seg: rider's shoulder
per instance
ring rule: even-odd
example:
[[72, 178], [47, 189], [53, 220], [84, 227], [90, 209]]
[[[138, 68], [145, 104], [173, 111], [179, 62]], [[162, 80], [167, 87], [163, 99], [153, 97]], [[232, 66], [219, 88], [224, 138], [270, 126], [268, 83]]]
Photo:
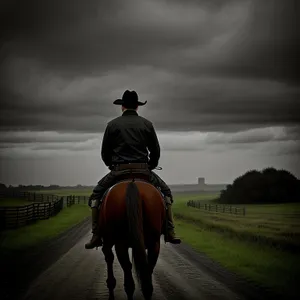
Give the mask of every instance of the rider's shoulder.
[[[116, 124], [122, 123], [124, 120], [125, 119], [121, 117], [123, 116], [119, 116], [111, 120], [107, 123], [107, 126], [112, 126]], [[144, 122], [147, 126], [153, 126], [153, 123], [149, 120], [144, 117], [143, 117], [139, 115], [136, 116], [137, 120]]]
[[152, 126], [154, 124], [149, 120], [144, 117], [140, 116], [139, 116], [142, 121], [144, 121], [145, 124]]

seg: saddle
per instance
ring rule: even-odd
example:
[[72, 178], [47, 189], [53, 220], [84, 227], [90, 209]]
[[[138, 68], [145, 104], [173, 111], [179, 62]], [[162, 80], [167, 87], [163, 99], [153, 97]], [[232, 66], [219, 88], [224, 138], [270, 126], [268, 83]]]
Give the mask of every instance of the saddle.
[[[150, 172], [149, 167], [147, 163], [129, 163], [125, 164], [121, 164], [115, 165], [110, 168], [113, 171], [121, 172], [117, 176], [117, 183], [131, 179], [140, 180], [151, 183], [150, 180]], [[107, 189], [102, 197], [101, 202], [103, 201], [107, 194], [110, 189]]]
[[112, 169], [115, 171], [119, 171], [120, 173], [118, 176], [118, 182], [128, 179], [139, 179], [144, 180], [148, 182], [150, 182], [150, 172], [149, 167], [147, 163], [128, 163], [126, 164], [121, 164], [113, 166]]

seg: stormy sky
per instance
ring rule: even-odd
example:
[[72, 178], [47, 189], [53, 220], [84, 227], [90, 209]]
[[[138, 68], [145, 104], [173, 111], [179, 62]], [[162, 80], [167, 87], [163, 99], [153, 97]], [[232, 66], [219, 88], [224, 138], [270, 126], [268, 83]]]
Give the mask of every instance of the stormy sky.
[[127, 89], [136, 90], [141, 101], [148, 101], [147, 105], [139, 108], [139, 113], [153, 122], [157, 131], [162, 150], [160, 164], [163, 170], [157, 172], [168, 183], [194, 183], [199, 175], [212, 183], [229, 183], [249, 169], [260, 169], [270, 166], [287, 169], [300, 178], [300, 138], [299, 35], [299, 5], [297, 0], [152, 0], [103, 1], [95, 0], [44, 0], [12, 1], [6, 0], [1, 2], [0, 18], [1, 42], [0, 92], [1, 106], [0, 141], [1, 182], [8, 184], [53, 184], [68, 185], [83, 184], [94, 185], [108, 170], [100, 159], [101, 138], [107, 122], [120, 115], [120, 107], [112, 104]]

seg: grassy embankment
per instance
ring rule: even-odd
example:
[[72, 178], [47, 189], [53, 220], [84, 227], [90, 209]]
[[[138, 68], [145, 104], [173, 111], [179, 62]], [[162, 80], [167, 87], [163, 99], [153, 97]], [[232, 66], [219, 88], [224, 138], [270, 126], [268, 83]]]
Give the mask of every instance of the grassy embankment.
[[[90, 215], [90, 208], [85, 204], [76, 204], [70, 207], [66, 207], [60, 212], [57, 215], [45, 220], [41, 220], [34, 223], [17, 229], [7, 230], [0, 232], [1, 251], [6, 252], [12, 250], [18, 250], [22, 249], [26, 250], [28, 247], [32, 247], [51, 239], [57, 236], [73, 226], [77, 224]], [[18, 206], [31, 204], [31, 202], [21, 199], [1, 199], [0, 206]], [[51, 194], [62, 195], [62, 191], [58, 191], [46, 191]], [[89, 196], [89, 191], [79, 191], [79, 194]], [[66, 195], [75, 194], [75, 191], [63, 191]], [[37, 193], [46, 193], [45, 191], [37, 191]]]
[[186, 206], [187, 200], [201, 200], [206, 202], [214, 198], [216, 194], [211, 195], [175, 196], [174, 211], [176, 222], [176, 229], [178, 233], [186, 243], [190, 244], [195, 250], [205, 253], [210, 257], [228, 269], [252, 281], [268, 288], [287, 297], [294, 295], [298, 284], [300, 259], [295, 253], [281, 250], [276, 246], [272, 246], [272, 241], [277, 245], [281, 244], [286, 245], [299, 246], [299, 242], [296, 237], [300, 235], [300, 224], [299, 220], [300, 208], [300, 204], [256, 205], [246, 205], [246, 216], [233, 215], [229, 214], [211, 212]]

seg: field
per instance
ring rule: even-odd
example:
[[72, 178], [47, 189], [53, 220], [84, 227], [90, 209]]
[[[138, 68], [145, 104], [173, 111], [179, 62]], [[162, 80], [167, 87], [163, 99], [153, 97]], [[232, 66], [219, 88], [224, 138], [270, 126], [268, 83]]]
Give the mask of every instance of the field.
[[174, 210], [176, 221], [176, 229], [178, 234], [182, 237], [183, 241], [189, 244], [198, 251], [206, 253], [210, 257], [228, 269], [260, 285], [270, 288], [280, 294], [291, 296], [295, 295], [300, 273], [299, 269], [300, 259], [296, 253], [280, 250], [278, 245], [286, 244], [298, 247], [299, 245], [296, 237], [299, 236], [300, 222], [299, 220], [300, 204], [257, 205], [246, 205], [246, 216], [211, 212], [186, 206], [188, 200], [199, 200], [207, 202], [215, 198], [215, 194], [210, 195], [186, 196], [181, 196], [175, 197]]
[[[23, 249], [34, 246], [51, 239], [73, 226], [77, 224], [90, 215], [90, 210], [87, 204], [76, 204], [70, 207], [66, 207], [55, 216], [45, 220], [41, 220], [34, 223], [17, 229], [6, 230], [0, 233], [1, 254], [7, 251]], [[76, 195], [89, 196], [91, 191], [89, 190], [41, 190], [39, 191], [29, 191], [39, 194], [48, 194], [62, 196]], [[4, 198], [0, 198], [0, 206], [24, 206], [33, 203], [25, 199]]]
[[[229, 235], [239, 236], [244, 239], [256, 242], [267, 243], [292, 250], [293, 249], [300, 249], [300, 224], [299, 220], [300, 214], [300, 203], [257, 205], [246, 205], [246, 216], [226, 213], [220, 213], [211, 211], [207, 211], [186, 206], [186, 202], [179, 199], [176, 208], [176, 215], [179, 219], [195, 223], [202, 227]], [[212, 195], [207, 198], [198, 196], [198, 200], [206, 202], [214, 196]]]
[[0, 198], [0, 207], [3, 206], [21, 206], [30, 204], [33, 203], [24, 199], [6, 198]]
[[[210, 200], [215, 199], [218, 194], [214, 193], [198, 194], [174, 194], [174, 200], [173, 209], [177, 234], [181, 237], [184, 242], [190, 245], [197, 251], [204, 253], [209, 257], [231, 271], [259, 285], [269, 288], [286, 297], [295, 295], [298, 283], [300, 259], [294, 250], [299, 248], [300, 223], [299, 219], [300, 211], [300, 204], [259, 205], [246, 205], [246, 216], [226, 213], [218, 213], [186, 206], [188, 200], [199, 200], [203, 202], [214, 203]], [[3, 244], [6, 249], [32, 245], [56, 235], [91, 214], [87, 204], [77, 204], [65, 209], [55, 217], [17, 230], [8, 234]], [[61, 196], [72, 195], [88, 196], [92, 193], [90, 189], [74, 190], [62, 190], [36, 191], [36, 193], [47, 193]]]
[[26, 248], [35, 246], [45, 241], [50, 240], [66, 230], [82, 221], [86, 217], [90, 216], [90, 210], [88, 206], [83, 204], [77, 204], [70, 207], [64, 209], [55, 216], [45, 220], [37, 221], [36, 223], [13, 230], [7, 230], [1, 233], [1, 241], [0, 239], [1, 247], [1, 253], [13, 250], [26, 249]]
[[91, 192], [92, 194], [92, 189], [59, 189], [55, 190], [43, 190], [29, 191], [32, 192], [44, 194], [52, 194], [60, 196], [67, 196], [71, 195], [82, 196], [90, 196]]

